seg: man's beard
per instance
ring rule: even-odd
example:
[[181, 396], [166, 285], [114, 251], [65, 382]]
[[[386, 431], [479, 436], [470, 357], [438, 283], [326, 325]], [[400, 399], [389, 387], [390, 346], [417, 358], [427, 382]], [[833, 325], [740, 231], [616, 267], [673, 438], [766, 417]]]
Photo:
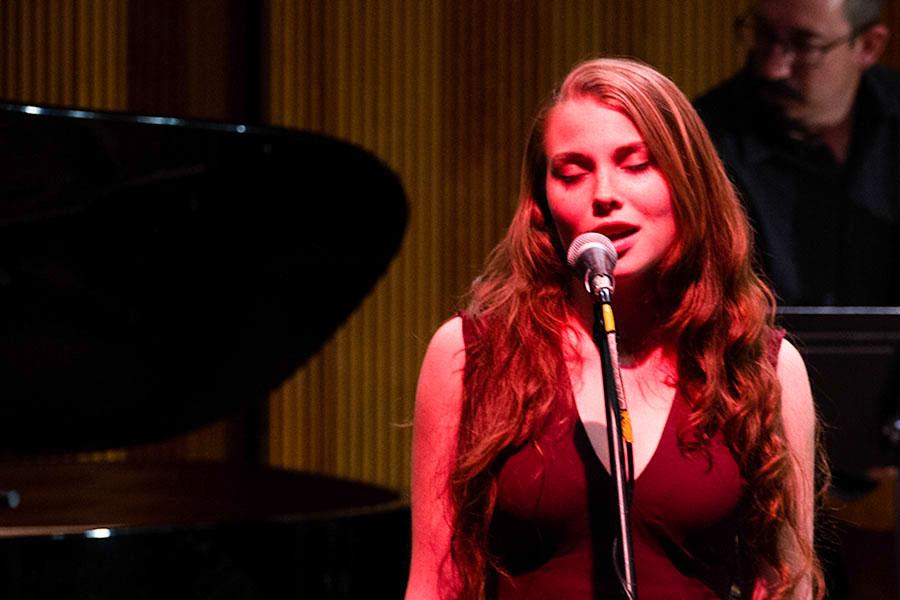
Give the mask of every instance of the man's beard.
[[787, 131], [793, 137], [805, 137], [807, 133], [805, 125], [793, 114], [792, 108], [802, 104], [805, 100], [804, 95], [784, 81], [776, 80], [767, 80], [757, 77], [752, 77], [755, 95], [762, 101], [762, 109], [768, 114], [770, 118], [779, 123], [779, 127]]
[[757, 78], [753, 78], [758, 95], [768, 102], [776, 106], [783, 106], [803, 101], [804, 97], [802, 93], [792, 87], [786, 82], [779, 80], [774, 81]]

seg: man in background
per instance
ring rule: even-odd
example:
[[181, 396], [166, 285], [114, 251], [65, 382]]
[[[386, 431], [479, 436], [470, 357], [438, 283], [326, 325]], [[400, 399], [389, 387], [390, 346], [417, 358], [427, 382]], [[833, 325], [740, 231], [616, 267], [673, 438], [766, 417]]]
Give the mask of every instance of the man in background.
[[[890, 32], [880, 19], [881, 0], [752, 0], [749, 10], [736, 21], [736, 32], [748, 51], [745, 68], [695, 101], [744, 203], [756, 231], [759, 260], [783, 305], [900, 305], [900, 73], [876, 65], [883, 52]], [[893, 540], [890, 530], [861, 523], [854, 515], [888, 514], [881, 521], [893, 522], [891, 503], [874, 504], [885, 486], [893, 486], [893, 479], [875, 464], [868, 472], [844, 472], [840, 467], [847, 457], [832, 456], [836, 468], [830, 496], [840, 520], [829, 534], [828, 527], [817, 530], [832, 600], [893, 596]], [[873, 432], [857, 442], [860, 446], [878, 444], [880, 422], [865, 426]], [[831, 436], [840, 435], [841, 422], [829, 422]]]
[[900, 74], [875, 65], [883, 52], [889, 33], [880, 19], [880, 0], [756, 0], [736, 24], [736, 31], [749, 52], [744, 69], [697, 100], [696, 104], [744, 201], [757, 232], [760, 261], [783, 305], [900, 305]]

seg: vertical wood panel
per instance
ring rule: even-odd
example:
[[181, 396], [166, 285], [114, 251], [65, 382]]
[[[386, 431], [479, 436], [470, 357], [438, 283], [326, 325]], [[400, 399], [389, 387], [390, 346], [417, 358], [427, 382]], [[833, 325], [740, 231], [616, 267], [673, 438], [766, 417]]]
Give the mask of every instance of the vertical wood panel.
[[[713, 3], [703, 0], [669, 3], [656, 0], [575, 0], [567, 2], [513, 0], [456, 2], [450, 0], [312, 1], [270, 0], [267, 9], [271, 51], [267, 57], [269, 117], [274, 124], [317, 130], [355, 142], [379, 155], [403, 177], [413, 214], [403, 249], [384, 280], [321, 353], [270, 399], [269, 460], [276, 465], [326, 471], [403, 488], [408, 484], [409, 423], [419, 361], [432, 330], [453, 312], [489, 250], [503, 233], [515, 203], [523, 143], [537, 105], [553, 85], [577, 60], [600, 54], [637, 56], [659, 67], [694, 95], [737, 67], [741, 57], [731, 41], [731, 21], [744, 2]], [[333, 458], [329, 461], [313, 458], [313, 447]]]
[[[397, 0], [390, 2], [271, 2], [268, 9], [273, 15], [297, 10], [299, 28], [290, 19], [270, 21], [271, 39], [283, 39], [292, 52], [271, 52], [270, 117], [273, 123], [314, 129], [352, 141], [374, 151], [401, 173], [411, 199], [435, 185], [434, 168], [439, 162], [437, 122], [431, 107], [436, 104], [434, 62], [439, 55], [435, 4]], [[431, 284], [429, 277], [418, 277], [408, 254], [416, 254], [428, 263], [435, 263], [435, 251], [422, 252], [420, 247], [435, 243], [412, 226], [402, 255], [390, 266], [391, 273], [325, 349], [270, 401], [271, 414], [291, 422], [271, 434], [269, 461], [284, 466], [327, 470], [336, 474], [402, 486], [407, 479], [409, 429], [398, 425], [407, 420], [411, 406], [408, 384], [417, 369], [404, 356], [420, 356], [422, 342], [441, 313], [419, 300]], [[317, 436], [332, 458], [332, 464], [305, 464], [299, 455], [287, 455], [288, 446], [278, 435], [310, 440]], [[424, 231], [440, 226], [439, 219], [429, 218], [427, 211], [413, 212], [413, 222], [425, 222]], [[320, 411], [301, 419], [304, 406], [325, 407]], [[317, 378], [326, 382], [324, 388], [297, 384]], [[417, 322], [422, 333], [417, 340], [411, 340]], [[334, 426], [334, 435], [321, 434]]]
[[[327, 345], [269, 399], [266, 456], [271, 464], [360, 478], [401, 488], [408, 486], [410, 418], [419, 362], [433, 329], [455, 309], [488, 252], [502, 234], [515, 204], [522, 148], [535, 109], [559, 78], [579, 59], [600, 54], [633, 56], [649, 62], [671, 77], [692, 97], [736, 69], [743, 60], [731, 34], [731, 24], [748, 0], [569, 0], [268, 0], [263, 4], [266, 120], [276, 125], [306, 128], [347, 139], [373, 151], [401, 175], [409, 198], [412, 216], [403, 249], [373, 293]], [[135, 0], [5, 0], [0, 4], [1, 96], [10, 100], [127, 109], [128, 14]], [[221, 457], [234, 433], [227, 424], [217, 425], [133, 455]], [[195, 102], [216, 104], [216, 97], [204, 98], [202, 84], [211, 74], [193, 72]], [[900, 9], [890, 2], [884, 18], [900, 33]], [[885, 57], [889, 65], [900, 62], [896, 38]], [[204, 12], [194, 6], [192, 19], [195, 29]], [[122, 458], [122, 451], [110, 451], [104, 459]], [[316, 224], [337, 229], [338, 223]]]
[[0, 5], [0, 47], [4, 51], [2, 75], [0, 79], [0, 97], [11, 101], [41, 104], [75, 105], [100, 109], [124, 109], [126, 104], [126, 72], [121, 61], [125, 30], [121, 25], [127, 0], [98, 1], [54, 0], [4, 0]]

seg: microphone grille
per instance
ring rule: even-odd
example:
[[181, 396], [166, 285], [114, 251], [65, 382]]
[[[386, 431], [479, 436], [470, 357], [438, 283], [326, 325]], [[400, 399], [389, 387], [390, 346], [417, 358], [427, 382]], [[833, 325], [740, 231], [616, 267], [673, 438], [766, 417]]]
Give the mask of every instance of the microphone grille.
[[579, 257], [587, 250], [593, 247], [599, 248], [610, 260], [610, 268], [614, 267], [617, 261], [618, 257], [617, 251], [609, 238], [604, 235], [593, 232], [588, 232], [580, 235], [575, 238], [570, 245], [567, 252], [567, 262], [571, 268], [576, 268]]

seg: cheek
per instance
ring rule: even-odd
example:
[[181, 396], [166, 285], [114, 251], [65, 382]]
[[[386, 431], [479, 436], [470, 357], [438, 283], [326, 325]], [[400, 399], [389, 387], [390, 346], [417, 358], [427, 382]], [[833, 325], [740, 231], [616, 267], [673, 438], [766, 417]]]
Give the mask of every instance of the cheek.
[[564, 248], [568, 248], [568, 247], [577, 235], [579, 230], [572, 221], [559, 214], [553, 213], [554, 223], [560, 242]]
[[580, 222], [583, 216], [574, 203], [555, 200], [551, 199], [549, 202], [550, 212], [562, 243], [566, 247], [572, 241], [579, 230]]
[[645, 217], [654, 221], [669, 221], [674, 222], [674, 209], [671, 190], [665, 180], [660, 179], [645, 187], [634, 197], [643, 199], [640, 206], [641, 211]]
[[658, 190], [656, 195], [657, 201], [644, 206], [644, 214], [647, 220], [653, 224], [653, 235], [658, 238], [660, 245], [669, 248], [673, 245], [677, 234], [677, 230], [675, 214], [670, 192], [667, 186]]
[[675, 249], [679, 237], [679, 233], [674, 208], [670, 203], [669, 208], [663, 219], [664, 236], [667, 240], [666, 247], [666, 253], [670, 253]]
[[838, 69], [822, 69], [809, 72], [799, 83], [802, 91], [806, 98], [815, 103], [824, 103], [837, 96], [841, 96], [845, 94], [845, 90], [851, 85], [851, 81], [847, 77], [847, 73]]
[[671, 217], [664, 222], [662, 235], [666, 254], [674, 248], [678, 234], [674, 219]]

